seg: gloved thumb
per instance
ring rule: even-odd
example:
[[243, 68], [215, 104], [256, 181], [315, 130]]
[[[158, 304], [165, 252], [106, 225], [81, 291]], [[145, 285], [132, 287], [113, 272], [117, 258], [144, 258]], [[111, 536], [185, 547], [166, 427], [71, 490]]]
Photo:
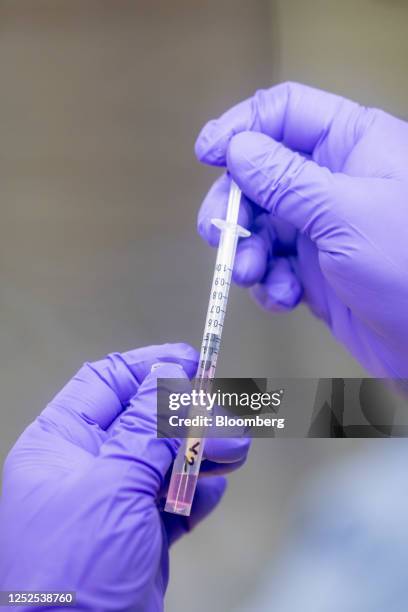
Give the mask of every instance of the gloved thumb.
[[261, 133], [246, 131], [235, 135], [230, 141], [227, 153], [227, 166], [231, 175], [248, 198], [270, 213], [288, 222], [317, 242], [325, 238], [338, 228], [339, 221], [336, 212], [336, 203], [343, 189], [343, 175], [332, 173], [327, 169], [291, 150], [272, 138]]
[[174, 378], [186, 380], [186, 385], [190, 385], [187, 375], [179, 364], [163, 363], [146, 376], [129, 406], [116, 421], [110, 432], [110, 436], [100, 449], [99, 459], [101, 463], [109, 464], [115, 482], [120, 481], [124, 489], [144, 491], [154, 498], [163, 485], [165, 476], [174, 458], [180, 443], [177, 439], [157, 438], [157, 378]]

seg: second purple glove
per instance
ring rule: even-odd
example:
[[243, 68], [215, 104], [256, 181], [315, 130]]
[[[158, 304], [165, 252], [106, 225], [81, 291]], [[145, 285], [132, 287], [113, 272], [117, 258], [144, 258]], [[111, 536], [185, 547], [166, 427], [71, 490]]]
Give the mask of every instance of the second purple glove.
[[[163, 599], [168, 579], [168, 546], [176, 539], [190, 530], [215, 507], [224, 493], [226, 482], [221, 474], [241, 466], [248, 451], [248, 440], [209, 440], [205, 450], [208, 477], [199, 480], [191, 516], [186, 518], [160, 512], [158, 504], [165, 491], [165, 478], [179, 444], [177, 440], [157, 439], [156, 434], [156, 382], [158, 377], [191, 377], [196, 373], [198, 355], [195, 350], [184, 344], [167, 344], [138, 349], [124, 354], [115, 353], [98, 362], [85, 364], [21, 436], [7, 458], [4, 469], [3, 490], [0, 506], [0, 591], [75, 591], [77, 596], [76, 610], [155, 612], [163, 609]], [[151, 366], [158, 362], [164, 364], [152, 373]]]
[[[332, 332], [373, 375], [397, 378], [408, 376], [408, 124], [380, 110], [364, 107], [341, 97], [294, 83], [286, 83], [256, 93], [254, 97], [239, 104], [204, 127], [196, 143], [196, 152], [199, 159], [208, 164], [226, 167], [245, 195], [240, 222], [251, 230], [252, 236], [239, 244], [234, 274], [237, 283], [251, 288], [257, 303], [271, 311], [290, 309], [303, 297], [313, 312], [329, 326]], [[211, 224], [211, 218], [225, 216], [229, 179], [225, 174], [213, 185], [200, 210], [198, 224], [199, 233], [213, 246], [218, 241], [217, 231]]]

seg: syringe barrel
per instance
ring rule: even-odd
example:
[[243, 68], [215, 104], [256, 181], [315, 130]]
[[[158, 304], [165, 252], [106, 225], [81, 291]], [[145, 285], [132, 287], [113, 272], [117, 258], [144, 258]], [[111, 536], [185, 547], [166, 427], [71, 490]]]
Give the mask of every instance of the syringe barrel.
[[[230, 192], [226, 220], [212, 219], [213, 224], [221, 230], [220, 240], [212, 283], [195, 386], [196, 389], [208, 388], [210, 381], [214, 378], [221, 340], [237, 245], [239, 237], [250, 236], [249, 232], [237, 224], [241, 192], [236, 184], [232, 181]], [[190, 513], [199, 474], [205, 440], [198, 437], [193, 437], [183, 440], [176, 457], [173, 468], [165, 507], [166, 511], [188, 516]]]
[[235, 254], [239, 235], [236, 229], [237, 226], [230, 226], [225, 222], [221, 222], [225, 225], [221, 230], [220, 245], [218, 251], [211, 288], [201, 348], [197, 378], [214, 378], [216, 366], [219, 351], [230, 287]]

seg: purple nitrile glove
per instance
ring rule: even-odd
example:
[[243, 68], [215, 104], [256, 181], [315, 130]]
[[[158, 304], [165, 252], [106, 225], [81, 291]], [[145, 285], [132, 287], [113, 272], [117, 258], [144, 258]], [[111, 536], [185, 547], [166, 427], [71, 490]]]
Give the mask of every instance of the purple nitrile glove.
[[[4, 467], [3, 491], [0, 506], [0, 591], [77, 591], [77, 609], [95, 612], [120, 611], [150, 612], [162, 610], [168, 575], [168, 545], [190, 530], [216, 506], [225, 489], [225, 479], [221, 474], [242, 465], [248, 450], [248, 440], [207, 440], [205, 451], [208, 478], [199, 480], [191, 516], [187, 518], [161, 512], [157, 504], [165, 493], [165, 478], [180, 442], [156, 438], [156, 381], [158, 377], [192, 377], [196, 371], [198, 354], [186, 344], [167, 344], [138, 349], [124, 354], [112, 354], [100, 361], [84, 365], [74, 377], [25, 431], [9, 454]], [[158, 362], [164, 364], [151, 372], [152, 365]]]
[[[244, 286], [253, 286], [252, 292], [259, 304], [272, 311], [293, 308], [303, 297], [315, 315], [324, 320], [332, 332], [371, 373], [378, 376], [408, 377], [408, 124], [378, 109], [366, 108], [341, 97], [294, 83], [286, 83], [256, 93], [254, 97], [239, 104], [203, 128], [196, 143], [196, 152], [199, 160], [212, 165], [225, 166], [244, 194], [240, 222], [252, 231], [252, 236], [239, 244], [234, 272], [235, 281]], [[217, 244], [218, 232], [211, 224], [211, 218], [225, 216], [229, 179], [225, 174], [212, 187], [200, 210], [198, 224], [200, 234], [212, 245]]]

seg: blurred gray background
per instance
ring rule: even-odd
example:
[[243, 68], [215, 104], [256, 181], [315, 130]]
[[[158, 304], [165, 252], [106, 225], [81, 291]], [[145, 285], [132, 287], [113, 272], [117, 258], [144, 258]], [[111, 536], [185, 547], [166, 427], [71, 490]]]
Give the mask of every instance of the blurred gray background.
[[[217, 172], [199, 165], [192, 154], [195, 137], [204, 122], [259, 88], [284, 80], [297, 80], [334, 91], [404, 116], [408, 94], [406, 74], [408, 5], [401, 0], [307, 0], [208, 0], [203, 3], [186, 0], [0, 0], [0, 274], [0, 323], [2, 419], [0, 429], [0, 461], [18, 435], [85, 360], [96, 359], [107, 352], [180, 339], [198, 346], [203, 325], [214, 255], [197, 237], [194, 226], [198, 207]], [[359, 443], [345, 440], [258, 441], [244, 470], [233, 476], [223, 506], [206, 524], [174, 548], [166, 610], [178, 612], [186, 602], [194, 600], [194, 611], [231, 610], [256, 589], [258, 569], [276, 554], [285, 535], [285, 520], [298, 484], [311, 476], [319, 465], [337, 461], [359, 449]], [[363, 372], [303, 306], [291, 315], [271, 316], [258, 310], [244, 291], [233, 288], [219, 369], [219, 376], [359, 376]], [[189, 563], [194, 550], [196, 562]]]

